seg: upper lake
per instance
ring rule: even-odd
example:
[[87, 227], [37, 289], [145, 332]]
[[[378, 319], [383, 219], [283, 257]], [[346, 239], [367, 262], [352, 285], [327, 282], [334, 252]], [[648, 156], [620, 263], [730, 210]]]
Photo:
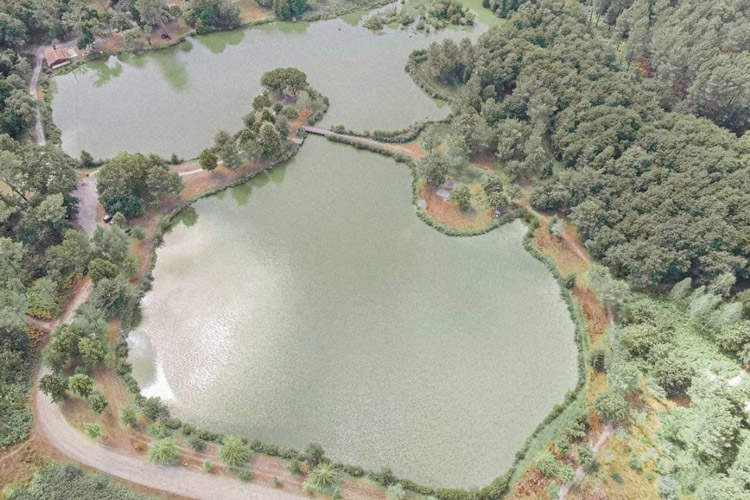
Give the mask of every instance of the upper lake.
[[210, 146], [217, 131], [221, 129], [235, 131], [242, 127], [241, 118], [250, 111], [253, 97], [259, 92], [262, 72], [279, 67], [294, 66], [306, 72], [312, 86], [330, 98], [331, 106], [322, 125], [341, 123], [354, 130], [397, 129], [425, 119], [440, 119], [449, 113], [449, 106], [440, 106], [414, 84], [404, 69], [410, 51], [448, 37], [458, 39], [468, 36], [475, 38], [487, 28], [480, 24], [468, 31], [449, 29], [429, 36], [409, 30], [386, 29], [381, 33], [373, 33], [357, 25], [357, 16], [337, 19], [307, 23], [273, 23], [245, 29], [194, 37], [171, 48], [138, 55], [125, 55], [87, 64], [54, 79], [53, 119], [62, 132], [64, 150], [76, 157], [83, 149], [102, 159], [121, 151], [155, 153], [169, 157], [173, 152], [184, 157], [195, 157], [205, 147]]

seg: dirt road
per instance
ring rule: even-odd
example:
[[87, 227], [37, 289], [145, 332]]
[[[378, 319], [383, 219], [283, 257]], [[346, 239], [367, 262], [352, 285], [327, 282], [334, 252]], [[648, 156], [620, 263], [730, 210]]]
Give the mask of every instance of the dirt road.
[[78, 180], [76, 189], [72, 194], [79, 200], [78, 211], [76, 218], [76, 223], [82, 229], [91, 237], [97, 225], [96, 216], [97, 218], [98, 203], [96, 173], [95, 172], [85, 177]]
[[308, 498], [223, 476], [212, 476], [206, 473], [196, 472], [180, 467], [157, 466], [139, 457], [123, 455], [96, 442], [87, 438], [68, 425], [61, 413], [58, 406], [50, 402], [49, 398], [37, 390], [36, 395], [36, 424], [39, 431], [54, 448], [74, 460], [118, 478], [154, 489], [190, 498], [202, 500], [262, 500], [297, 500], [301, 498]]
[[[44, 53], [50, 46], [39, 46], [35, 52], [35, 63], [29, 85], [29, 92], [33, 99], [37, 100], [38, 96], [37, 92], [39, 79], [44, 59]], [[34, 134], [36, 143], [41, 146], [45, 146], [46, 142], [44, 129], [41, 117], [41, 111], [37, 106], [36, 113], [36, 121]]]

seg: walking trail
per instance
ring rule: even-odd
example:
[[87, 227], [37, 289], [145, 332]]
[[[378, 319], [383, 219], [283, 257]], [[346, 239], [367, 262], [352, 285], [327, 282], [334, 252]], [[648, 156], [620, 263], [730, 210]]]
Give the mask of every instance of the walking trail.
[[[586, 469], [582, 466], [577, 466], [574, 480], [565, 484], [559, 489], [558, 500], [564, 500], [567, 496], [574, 484], [581, 481], [586, 476]], [[602, 445], [606, 442], [613, 432], [613, 425], [610, 423], [605, 426], [596, 442], [592, 448], [595, 455]]]
[[36, 428], [49, 444], [68, 457], [82, 464], [99, 470], [112, 476], [156, 490], [200, 500], [234, 500], [238, 499], [251, 500], [295, 500], [308, 497], [274, 489], [248, 482], [243, 482], [234, 478], [216, 475], [210, 476], [203, 472], [192, 471], [182, 467], [159, 466], [152, 464], [141, 457], [125, 455], [87, 438], [76, 430], [70, 427], [60, 411], [58, 405], [54, 404], [41, 391], [36, 391]]

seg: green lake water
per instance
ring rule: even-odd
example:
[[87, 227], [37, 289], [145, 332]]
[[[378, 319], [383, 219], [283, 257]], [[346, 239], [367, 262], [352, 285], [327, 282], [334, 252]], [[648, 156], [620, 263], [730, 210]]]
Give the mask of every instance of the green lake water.
[[357, 25], [362, 15], [354, 14], [344, 18], [308, 23], [277, 23], [192, 38], [172, 48], [136, 55], [125, 55], [91, 63], [54, 79], [53, 119], [62, 132], [64, 150], [76, 157], [83, 148], [97, 157], [105, 158], [123, 150], [193, 157], [210, 144], [218, 129], [239, 130], [241, 118], [251, 110], [252, 99], [260, 89], [260, 77], [263, 72], [278, 67], [295, 66], [307, 73], [309, 82], [331, 100], [331, 107], [322, 125], [343, 124], [355, 130], [398, 129], [420, 120], [443, 118], [449, 111], [448, 106], [439, 105], [416, 86], [404, 69], [409, 52], [446, 37], [461, 38], [468, 36], [475, 38], [487, 28], [482, 23], [468, 31], [450, 29], [427, 35], [411, 30], [386, 29], [381, 33], [373, 33]]
[[144, 394], [165, 397], [177, 416], [205, 427], [302, 450], [308, 442], [320, 442], [333, 459], [373, 469], [389, 466], [399, 475], [432, 485], [464, 487], [480, 486], [506, 471], [524, 440], [576, 381], [576, 350], [573, 338], [574, 327], [555, 281], [545, 267], [521, 247], [524, 226], [518, 221], [481, 237], [450, 238], [423, 224], [413, 212], [409, 169], [386, 158], [311, 137], [294, 160], [247, 184], [201, 201], [170, 231], [158, 252], [154, 288], [143, 300], [144, 322], [130, 335], [131, 361]]

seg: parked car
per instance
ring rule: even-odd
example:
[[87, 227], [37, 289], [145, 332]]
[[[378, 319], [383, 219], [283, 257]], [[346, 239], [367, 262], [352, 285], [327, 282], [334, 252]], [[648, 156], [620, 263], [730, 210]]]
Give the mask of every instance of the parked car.
[[106, 223], [110, 223], [113, 218], [113, 216], [109, 214], [105, 214], [104, 218], [103, 216], [103, 221]]

